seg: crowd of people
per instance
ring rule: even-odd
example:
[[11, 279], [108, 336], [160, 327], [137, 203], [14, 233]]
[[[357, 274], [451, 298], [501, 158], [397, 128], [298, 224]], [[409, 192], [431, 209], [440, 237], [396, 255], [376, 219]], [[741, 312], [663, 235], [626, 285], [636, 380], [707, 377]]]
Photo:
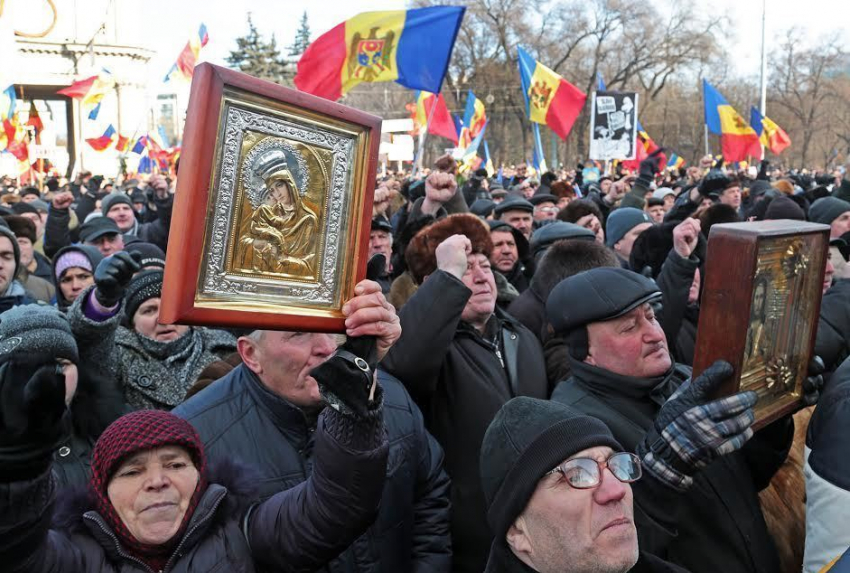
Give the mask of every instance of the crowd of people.
[[[727, 572], [736, 573], [819, 572], [850, 565], [850, 532], [841, 519], [850, 511], [850, 482], [846, 470], [850, 433], [850, 171], [789, 171], [762, 162], [759, 169], [736, 170], [709, 156], [687, 169], [664, 169], [653, 154], [636, 171], [588, 168], [531, 174], [526, 164], [461, 176], [449, 155], [418, 172], [379, 174], [374, 197], [367, 275], [344, 306], [346, 337], [320, 333], [163, 325], [158, 320], [176, 180], [160, 175], [111, 182], [83, 171], [71, 181], [49, 178], [43, 190], [0, 179], [0, 561], [7, 572], [165, 572], [256, 571], [524, 573]], [[723, 360], [692, 377], [710, 228], [717, 223], [776, 220], [810, 221], [830, 227], [814, 355], [801, 389], [802, 409], [753, 431], [758, 394], [747, 390], [717, 399], [717, 390], [734, 372]]]

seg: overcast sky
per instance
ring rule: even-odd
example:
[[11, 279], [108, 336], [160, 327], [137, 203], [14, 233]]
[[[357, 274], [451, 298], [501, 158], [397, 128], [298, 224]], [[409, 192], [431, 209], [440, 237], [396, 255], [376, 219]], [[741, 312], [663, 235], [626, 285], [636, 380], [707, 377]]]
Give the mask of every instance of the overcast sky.
[[[164, 68], [168, 67], [190, 34], [202, 20], [209, 30], [210, 43], [205, 50], [204, 59], [220, 64], [235, 45], [235, 38], [247, 32], [246, 14], [251, 11], [256, 26], [265, 35], [275, 34], [279, 45], [285, 46], [292, 42], [302, 14], [306, 9], [313, 38], [356, 13], [366, 11], [405, 8], [405, 2], [397, 0], [322, 0], [306, 2], [287, 0], [149, 0], [134, 4], [142, 9], [141, 19], [168, 14], [167, 18], [156, 18], [156, 33], [147, 35], [148, 43], [157, 49]], [[795, 25], [805, 28], [812, 39], [840, 30], [846, 21], [846, 5], [840, 0], [767, 0], [767, 24], [768, 50], [781, 42], [783, 30]], [[723, 40], [730, 52], [737, 74], [757, 76], [759, 71], [762, 2], [757, 0], [696, 0], [701, 10], [727, 14], [736, 26]]]

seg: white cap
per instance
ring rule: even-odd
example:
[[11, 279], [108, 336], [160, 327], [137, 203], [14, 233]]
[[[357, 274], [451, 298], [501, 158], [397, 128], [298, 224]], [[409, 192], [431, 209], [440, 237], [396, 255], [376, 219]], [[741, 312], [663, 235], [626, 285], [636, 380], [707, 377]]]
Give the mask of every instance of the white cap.
[[675, 195], [675, 191], [668, 187], [660, 187], [653, 192], [653, 198], [660, 199], [664, 199], [667, 195], [671, 195], [671, 194]]

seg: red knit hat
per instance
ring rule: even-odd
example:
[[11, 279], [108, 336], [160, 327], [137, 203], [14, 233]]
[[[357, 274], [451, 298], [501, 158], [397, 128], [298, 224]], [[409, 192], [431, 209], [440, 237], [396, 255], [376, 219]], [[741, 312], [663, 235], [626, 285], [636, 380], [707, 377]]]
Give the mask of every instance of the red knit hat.
[[[92, 477], [90, 483], [90, 491], [96, 505], [96, 509], [114, 531], [125, 548], [157, 570], [164, 566], [173, 548], [182, 536], [207, 485], [206, 473], [206, 461], [201, 440], [191, 424], [171, 413], [159, 410], [141, 410], [123, 416], [110, 424], [97, 441], [92, 456]], [[166, 545], [153, 547], [141, 543], [130, 533], [110, 502], [107, 491], [111, 479], [121, 463], [130, 455], [170, 445], [183, 447], [188, 451], [199, 473], [199, 481], [177, 534]]]

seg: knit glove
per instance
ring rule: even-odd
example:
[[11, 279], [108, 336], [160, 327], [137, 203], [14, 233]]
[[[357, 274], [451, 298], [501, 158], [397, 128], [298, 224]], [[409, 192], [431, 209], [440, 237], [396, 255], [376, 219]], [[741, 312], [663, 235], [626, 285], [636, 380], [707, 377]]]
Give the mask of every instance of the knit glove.
[[133, 277], [141, 268], [141, 255], [136, 252], [130, 253], [120, 251], [102, 260], [98, 265], [94, 274], [94, 279], [96, 286], [95, 294], [99, 303], [107, 308], [112, 308], [122, 300], [127, 286]]
[[727, 379], [733, 374], [732, 365], [723, 361], [717, 361], [695, 379], [686, 381], [660, 410], [653, 425], [637, 448], [637, 453], [646, 469], [662, 482], [679, 491], [686, 491], [692, 484], [692, 476], [720, 456], [731, 453], [741, 448], [753, 435], [752, 425], [755, 419], [753, 408], [758, 398], [755, 392], [750, 391], [707, 402], [707, 398]]
[[811, 360], [808, 367], [808, 376], [803, 380], [802, 389], [803, 394], [802, 399], [803, 404], [807, 407], [816, 405], [820, 397], [824, 384], [823, 374], [826, 369], [823, 360], [818, 356], [814, 356]]
[[10, 361], [0, 366], [0, 482], [21, 481], [34, 478], [46, 471], [52, 461], [52, 453], [65, 438], [70, 425], [68, 412], [65, 402], [65, 378], [60, 366], [56, 364], [26, 364]]
[[362, 337], [351, 337], [340, 347], [332, 357], [312, 370], [310, 375], [317, 381], [321, 395], [328, 405], [345, 416], [361, 419], [365, 418], [381, 406], [382, 391], [375, 379], [375, 371], [377, 364], [376, 339], [372, 335]]

